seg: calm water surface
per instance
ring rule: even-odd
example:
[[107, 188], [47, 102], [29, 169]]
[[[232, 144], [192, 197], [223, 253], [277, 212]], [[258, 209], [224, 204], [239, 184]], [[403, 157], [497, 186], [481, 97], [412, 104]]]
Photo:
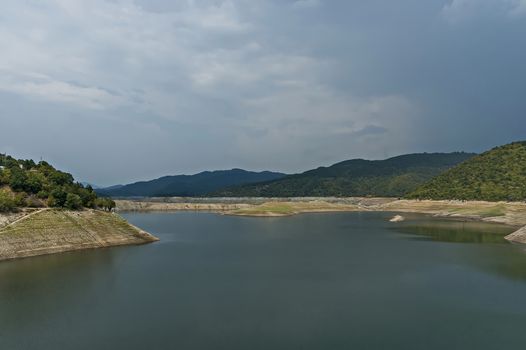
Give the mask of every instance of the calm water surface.
[[526, 253], [523, 246], [507, 244], [501, 237], [511, 229], [487, 224], [445, 221], [416, 216], [403, 223], [388, 223], [388, 213], [358, 213], [312, 214], [283, 218], [244, 218], [201, 213], [135, 214], [125, 214], [131, 222], [159, 236], [163, 241], [151, 245], [72, 253], [0, 263], [0, 349], [266, 349], [524, 349], [526, 345]]

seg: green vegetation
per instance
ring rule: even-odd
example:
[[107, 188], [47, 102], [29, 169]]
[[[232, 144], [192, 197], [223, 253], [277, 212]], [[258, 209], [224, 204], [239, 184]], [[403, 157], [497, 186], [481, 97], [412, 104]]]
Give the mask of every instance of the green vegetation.
[[406, 197], [413, 199], [431, 199], [438, 200], [447, 199], [470, 200], [499, 201], [526, 201], [526, 142], [516, 142], [504, 146], [498, 147], [473, 158], [442, 174], [417, 189]]
[[0, 212], [6, 212], [14, 210], [16, 207], [15, 202], [11, 195], [6, 192], [7, 191], [0, 190]]
[[291, 215], [296, 213], [294, 206], [289, 203], [278, 203], [272, 202], [270, 203], [265, 203], [261, 205], [256, 206], [252, 208], [240, 209], [232, 211], [231, 214], [238, 215], [245, 215], [260, 216], [258, 215], [264, 216], [268, 215], [272, 216], [275, 215], [279, 216], [284, 215]]
[[469, 217], [470, 216], [475, 216], [483, 218], [493, 217], [506, 216], [506, 206], [497, 205], [496, 206], [479, 208], [473, 207], [459, 208], [447, 210], [451, 214]]
[[45, 161], [36, 163], [32, 160], [18, 160], [8, 155], [0, 154], [0, 212], [12, 211], [18, 208], [29, 207], [55, 207], [76, 210], [84, 208], [102, 208], [111, 211], [116, 204], [109, 199], [98, 198], [91, 186], [86, 187], [76, 182], [71, 174], [57, 170]]
[[112, 199], [108, 198], [97, 198], [95, 202], [97, 208], [105, 210], [110, 212], [115, 208], [116, 204]]
[[280, 197], [335, 196], [339, 197], [360, 196], [399, 197], [411, 192], [435, 176], [474, 156], [469, 153], [455, 152], [457, 153], [410, 154], [379, 161], [372, 161], [360, 159], [345, 161], [329, 167], [323, 167], [305, 172], [301, 174], [291, 175], [276, 180], [254, 184], [233, 187], [213, 193], [214, 196], [225, 197]]
[[223, 188], [245, 184], [268, 181], [284, 177], [285, 174], [271, 172], [267, 171], [259, 172], [252, 172], [239, 169], [231, 169], [233, 170], [207, 171], [192, 175], [165, 176], [155, 180], [139, 182], [122, 186], [113, 186], [109, 188], [95, 190], [100, 194], [108, 196], [119, 197], [166, 197], [179, 196], [186, 197], [207, 195], [208, 193], [217, 191]]

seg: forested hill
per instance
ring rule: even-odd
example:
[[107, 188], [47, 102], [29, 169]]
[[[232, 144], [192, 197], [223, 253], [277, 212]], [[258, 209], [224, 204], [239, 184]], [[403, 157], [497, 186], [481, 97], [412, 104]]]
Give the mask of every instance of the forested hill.
[[114, 205], [113, 200], [98, 198], [92, 188], [76, 182], [71, 174], [57, 170], [47, 162], [43, 161], [36, 163], [32, 160], [19, 160], [4, 154], [0, 154], [0, 211], [10, 211], [25, 207], [64, 207], [70, 209], [81, 209], [85, 207], [111, 209]]
[[282, 178], [285, 174], [267, 171], [261, 172], [253, 172], [240, 169], [231, 169], [233, 170], [207, 171], [192, 175], [186, 175], [166, 176], [155, 180], [139, 182], [122, 186], [118, 186], [113, 188], [99, 189], [96, 190], [98, 194], [115, 197], [129, 197], [133, 196], [144, 197], [153, 197], [157, 196], [161, 197], [176, 196], [201, 196], [231, 186], [267, 181]]
[[272, 181], [235, 187], [215, 192], [215, 196], [250, 197], [291, 197], [314, 196], [376, 196], [399, 197], [409, 193], [432, 178], [468, 159], [476, 155], [471, 153], [456, 152], [454, 153], [427, 153], [403, 155], [385, 160], [379, 160], [373, 161], [360, 159], [350, 160], [335, 164], [329, 167], [323, 167]]
[[435, 178], [417, 189], [408, 196], [409, 198], [436, 199], [482, 200], [491, 201], [521, 201], [526, 200], [526, 141], [513, 143], [495, 148], [471, 159]]

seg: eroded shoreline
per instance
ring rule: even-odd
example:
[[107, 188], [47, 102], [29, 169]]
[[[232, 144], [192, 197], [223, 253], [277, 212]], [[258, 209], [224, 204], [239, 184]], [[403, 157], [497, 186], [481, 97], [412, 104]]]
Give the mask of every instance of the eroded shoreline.
[[0, 224], [0, 261], [79, 250], [128, 245], [141, 245], [159, 240], [150, 234], [132, 225], [116, 214], [94, 210], [72, 211], [52, 209], [43, 209], [35, 211], [28, 211], [7, 215], [1, 214], [2, 220]]
[[393, 198], [371, 198], [353, 197], [345, 198], [323, 197], [285, 198], [188, 198], [175, 197], [171, 198], [145, 198], [129, 200], [116, 200], [118, 211], [206, 211], [229, 215], [261, 217], [277, 217], [295, 215], [303, 213], [326, 212], [342, 212], [375, 211], [399, 213], [418, 213], [441, 217], [498, 223], [515, 227], [519, 230], [505, 238], [514, 242], [526, 243], [526, 228], [519, 229], [526, 226], [526, 203], [520, 202], [502, 202], [462, 201], [404, 200]]

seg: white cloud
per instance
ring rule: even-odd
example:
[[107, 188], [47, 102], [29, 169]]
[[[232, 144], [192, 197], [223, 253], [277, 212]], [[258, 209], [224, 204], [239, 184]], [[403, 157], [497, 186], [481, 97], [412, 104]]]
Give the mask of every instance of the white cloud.
[[[85, 126], [91, 118], [99, 125], [110, 124], [111, 128], [93, 126], [90, 133], [98, 135], [101, 150], [120, 143], [120, 155], [129, 147], [154, 163], [155, 158], [171, 159], [161, 166], [184, 167], [190, 171], [198, 166], [208, 168], [229, 166], [220, 161], [229, 158], [231, 166], [262, 167], [291, 171], [317, 165], [329, 153], [331, 161], [354, 155], [367, 157], [383, 155], [387, 147], [391, 152], [404, 151], [416, 112], [415, 102], [395, 91], [365, 92], [359, 97], [333, 81], [355, 69], [346, 41], [363, 34], [350, 32], [338, 38], [343, 29], [329, 30], [331, 23], [317, 23], [315, 33], [304, 26], [312, 21], [310, 11], [297, 10], [318, 7], [316, 11], [326, 10], [331, 3], [318, 0], [287, 1], [247, 0], [114, 0], [63, 0], [27, 1], [5, 0], [0, 18], [0, 98], [9, 99], [13, 94], [28, 108], [20, 113], [20, 129], [39, 124], [42, 115], [57, 122], [47, 133], [60, 129], [64, 118], [78, 118]], [[59, 144], [72, 142], [57, 133], [48, 148], [55, 152], [65, 149]], [[143, 132], [151, 136], [146, 145], [133, 146]], [[17, 106], [5, 106], [2, 125]], [[95, 161], [100, 157], [112, 158], [111, 154], [93, 154]], [[313, 150], [313, 157], [301, 157], [302, 152]], [[278, 160], [265, 166], [262, 160], [271, 158]], [[361, 49], [351, 54], [359, 60]], [[320, 37], [308, 37], [313, 32]]]
[[[250, 25], [241, 19], [234, 1], [187, 1], [180, 11], [163, 13], [146, 11], [131, 1], [74, 1], [54, 0], [43, 2], [28, 2], [8, 1], [3, 4], [3, 13], [0, 22], [0, 44], [4, 51], [0, 58], [0, 67], [4, 73], [0, 81], [3, 90], [35, 98], [94, 108], [102, 108], [106, 105], [143, 103], [144, 107], [155, 113], [176, 118], [171, 107], [179, 89], [185, 94], [191, 93], [185, 83], [195, 77], [204, 82], [209, 74], [215, 82], [222, 74], [215, 71], [223, 64], [219, 61], [202, 61], [206, 66], [196, 64], [200, 56], [220, 56], [220, 52], [202, 46], [208, 35], [237, 35], [249, 29]], [[250, 43], [250, 49], [255, 51], [257, 43]]]

